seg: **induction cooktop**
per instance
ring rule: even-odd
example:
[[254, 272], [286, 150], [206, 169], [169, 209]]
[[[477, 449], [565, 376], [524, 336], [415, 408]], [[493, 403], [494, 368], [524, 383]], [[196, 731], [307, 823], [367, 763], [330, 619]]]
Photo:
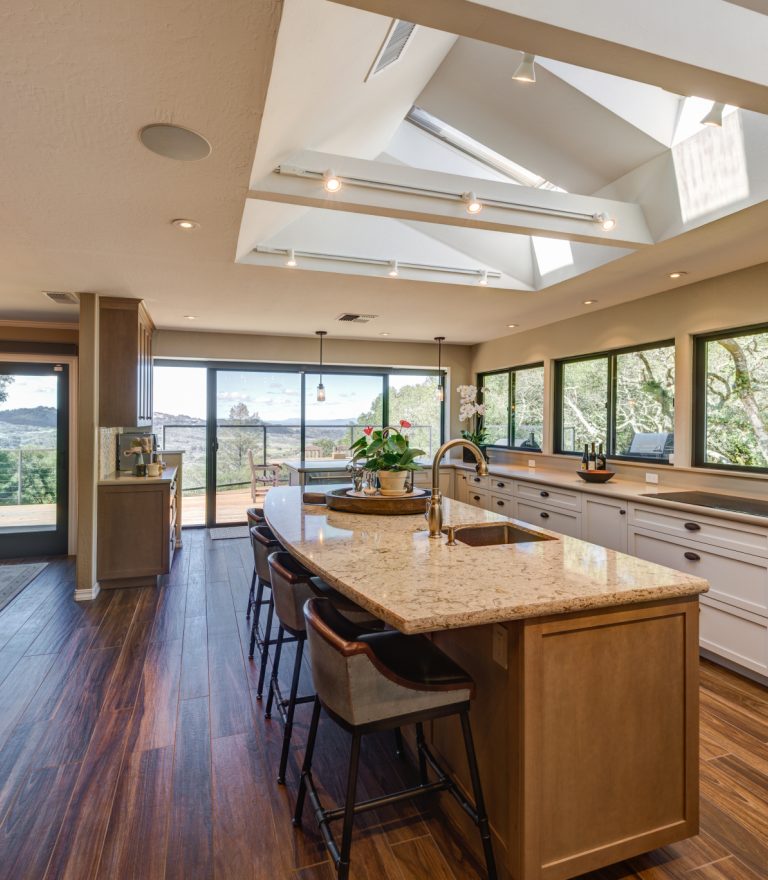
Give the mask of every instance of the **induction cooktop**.
[[646, 497], [650, 497], [682, 503], [758, 516], [768, 517], [768, 500], [764, 500], [696, 491], [679, 491], [675, 492], [641, 493]]

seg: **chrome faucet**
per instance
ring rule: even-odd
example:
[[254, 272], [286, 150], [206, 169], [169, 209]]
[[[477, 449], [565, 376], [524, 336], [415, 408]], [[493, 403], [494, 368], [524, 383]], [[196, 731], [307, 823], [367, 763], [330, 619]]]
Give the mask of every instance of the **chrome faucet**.
[[484, 456], [478, 446], [470, 441], [460, 438], [445, 442], [436, 452], [432, 465], [432, 492], [431, 497], [427, 503], [427, 509], [425, 515], [428, 522], [430, 538], [437, 538], [441, 537], [442, 521], [442, 497], [439, 486], [440, 468], [440, 463], [445, 454], [449, 449], [459, 446], [470, 449], [477, 460], [476, 471], [478, 475], [485, 476], [489, 473]]

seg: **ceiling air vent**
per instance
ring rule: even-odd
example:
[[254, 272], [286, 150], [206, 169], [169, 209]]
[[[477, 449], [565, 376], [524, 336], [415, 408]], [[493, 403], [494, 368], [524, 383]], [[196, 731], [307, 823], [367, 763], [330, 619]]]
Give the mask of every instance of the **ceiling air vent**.
[[377, 315], [369, 314], [343, 313], [337, 317], [337, 320], [343, 322], [360, 323], [358, 324], [368, 323], [369, 321], [378, 317]]
[[364, 81], [366, 81], [394, 63], [401, 57], [416, 27], [414, 23], [394, 18], [384, 41]]
[[56, 291], [43, 291], [44, 295], [53, 302], [60, 305], [68, 305], [73, 304], [77, 305], [79, 302], [78, 297], [74, 294], [70, 292]]

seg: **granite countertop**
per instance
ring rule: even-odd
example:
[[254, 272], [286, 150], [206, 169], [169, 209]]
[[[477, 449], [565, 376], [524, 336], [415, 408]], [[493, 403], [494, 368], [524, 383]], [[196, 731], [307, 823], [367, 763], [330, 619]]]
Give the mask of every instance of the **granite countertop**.
[[[692, 491], [697, 487], [685, 487], [666, 484], [660, 485], [631, 480], [619, 475], [604, 484], [588, 483], [577, 476], [578, 461], [574, 460], [573, 470], [569, 472], [558, 468], [530, 467], [520, 465], [488, 464], [489, 476], [528, 481], [592, 494], [605, 497], [667, 507], [687, 513], [745, 522], [763, 527], [768, 526], [768, 521], [762, 516], [686, 503], [655, 497], [657, 492]], [[700, 490], [712, 494], [731, 495], [765, 501], [766, 495], [753, 492], [719, 492], [709, 488]], [[451, 464], [458, 470], [475, 472], [475, 465], [452, 459]]]
[[140, 483], [142, 484], [151, 483], [170, 483], [175, 479], [178, 470], [177, 466], [166, 466], [160, 477], [139, 477], [135, 476], [129, 471], [113, 472], [98, 481], [98, 485], [106, 485], [123, 484], [128, 485]]
[[[460, 544], [449, 548], [443, 539], [429, 539], [424, 516], [368, 516], [329, 511], [325, 506], [303, 505], [301, 487], [271, 489], [265, 501], [265, 513], [270, 526], [289, 551], [335, 588], [404, 633], [417, 633], [696, 595], [709, 589], [706, 581], [634, 557], [521, 523], [520, 528], [553, 536], [556, 540], [475, 548]], [[507, 521], [507, 517], [444, 498], [444, 525]]]

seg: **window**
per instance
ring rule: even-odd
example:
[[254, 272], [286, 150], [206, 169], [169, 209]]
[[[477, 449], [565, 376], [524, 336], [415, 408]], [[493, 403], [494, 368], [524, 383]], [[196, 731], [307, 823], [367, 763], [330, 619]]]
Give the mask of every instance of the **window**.
[[768, 471], [768, 324], [699, 337], [695, 341], [695, 424], [694, 465], [745, 470]]
[[544, 404], [544, 365], [538, 364], [478, 375], [478, 384], [481, 390], [485, 413], [483, 420], [483, 427], [487, 433], [487, 445], [541, 452], [542, 443]]
[[555, 452], [580, 454], [585, 444], [602, 443], [609, 457], [666, 462], [673, 451], [674, 435], [674, 343], [664, 342], [632, 349], [624, 349], [556, 362], [556, 413]]

